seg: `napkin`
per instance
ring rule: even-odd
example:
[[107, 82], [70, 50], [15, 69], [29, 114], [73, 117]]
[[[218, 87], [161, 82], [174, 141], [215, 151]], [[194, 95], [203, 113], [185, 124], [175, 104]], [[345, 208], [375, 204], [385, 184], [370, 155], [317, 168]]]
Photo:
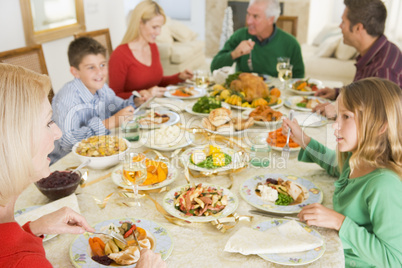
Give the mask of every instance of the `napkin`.
[[265, 231], [261, 231], [246, 227], [243, 227], [236, 232], [228, 241], [224, 250], [228, 252], [238, 252], [244, 255], [257, 254], [291, 253], [305, 251], [313, 249], [323, 245], [323, 240], [309, 233], [295, 221], [290, 221], [286, 223], [269, 229]]
[[76, 195], [73, 193], [72, 195], [62, 198], [42, 206], [21, 215], [15, 218], [16, 221], [21, 225], [22, 225], [29, 221], [33, 221], [36, 220], [44, 215], [48, 214], [66, 206], [69, 207], [78, 213], [80, 213], [80, 211]]

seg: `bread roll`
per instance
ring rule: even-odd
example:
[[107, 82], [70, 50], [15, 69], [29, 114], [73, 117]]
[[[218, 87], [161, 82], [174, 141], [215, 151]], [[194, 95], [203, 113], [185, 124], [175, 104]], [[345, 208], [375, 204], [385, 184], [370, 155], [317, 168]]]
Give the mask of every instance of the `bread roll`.
[[215, 126], [211, 124], [210, 120], [208, 118], [204, 117], [202, 120], [202, 126], [206, 129], [213, 131], [217, 130], [216, 129], [216, 127]]
[[211, 123], [213, 125], [217, 127], [222, 125], [230, 121], [231, 119], [231, 112], [229, 109], [225, 108], [218, 108], [213, 110], [212, 110], [209, 115], [209, 120]]
[[247, 119], [236, 118], [232, 120], [233, 124], [234, 124], [234, 128], [238, 131], [246, 129], [251, 127], [254, 123], [254, 119], [255, 118], [251, 117]]
[[234, 131], [234, 128], [232, 123], [230, 121], [229, 123], [218, 126], [216, 129], [217, 132], [222, 132], [220, 133], [224, 132], [229, 133]]

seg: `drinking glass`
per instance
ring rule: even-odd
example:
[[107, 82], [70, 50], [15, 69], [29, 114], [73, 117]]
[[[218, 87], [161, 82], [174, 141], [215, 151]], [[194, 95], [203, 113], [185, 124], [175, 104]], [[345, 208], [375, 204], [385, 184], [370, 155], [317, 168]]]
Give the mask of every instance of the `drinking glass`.
[[[289, 65], [290, 63], [290, 58], [288, 57], [278, 57], [277, 60], [277, 70], [279, 74], [279, 68], [281, 64], [285, 63]], [[279, 78], [279, 75], [278, 76]]]
[[200, 88], [204, 88], [208, 87], [209, 83], [209, 72], [204, 70], [195, 70], [194, 72], [194, 76], [196, 87]]
[[146, 180], [147, 176], [147, 170], [145, 160], [146, 158], [144, 154], [132, 152], [127, 152], [124, 157], [123, 168], [123, 179], [126, 184], [131, 186], [133, 190], [134, 194], [134, 206], [141, 207], [141, 204], [139, 200], [138, 190], [138, 186], [142, 184]]
[[283, 88], [286, 89], [287, 87], [287, 81], [292, 78], [292, 71], [293, 65], [291, 65], [286, 63], [282, 63], [277, 65], [278, 71], [278, 76], [281, 82], [283, 82]]

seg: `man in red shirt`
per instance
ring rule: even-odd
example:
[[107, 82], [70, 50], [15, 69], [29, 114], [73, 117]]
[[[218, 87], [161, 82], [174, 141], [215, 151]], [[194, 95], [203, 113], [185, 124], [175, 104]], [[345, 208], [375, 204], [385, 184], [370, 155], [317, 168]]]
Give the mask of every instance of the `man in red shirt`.
[[[356, 60], [356, 73], [354, 79], [356, 81], [368, 77], [378, 77], [390, 80], [396, 83], [402, 88], [402, 55], [400, 49], [394, 44], [387, 40], [384, 34], [385, 23], [387, 15], [387, 11], [384, 3], [380, 0], [344, 0], [345, 8], [340, 26], [343, 36], [343, 42], [348, 45], [353, 46], [360, 53]], [[332, 99], [337, 99], [339, 88], [323, 88], [315, 93], [316, 96]], [[329, 117], [333, 116], [332, 109], [325, 108], [327, 104], [320, 104], [313, 111], [319, 111]]]

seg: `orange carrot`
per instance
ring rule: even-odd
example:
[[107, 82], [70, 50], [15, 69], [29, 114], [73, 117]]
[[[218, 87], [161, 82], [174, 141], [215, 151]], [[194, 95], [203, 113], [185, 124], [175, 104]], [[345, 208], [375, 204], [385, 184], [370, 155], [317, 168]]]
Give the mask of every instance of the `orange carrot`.
[[102, 251], [104, 251], [105, 245], [105, 243], [98, 237], [94, 237], [93, 239], [94, 243], [97, 242], [100, 244]]
[[102, 256], [104, 255], [104, 251], [102, 249], [100, 245], [97, 241], [95, 241], [91, 238], [89, 238], [89, 244], [93, 254], [98, 256]]

